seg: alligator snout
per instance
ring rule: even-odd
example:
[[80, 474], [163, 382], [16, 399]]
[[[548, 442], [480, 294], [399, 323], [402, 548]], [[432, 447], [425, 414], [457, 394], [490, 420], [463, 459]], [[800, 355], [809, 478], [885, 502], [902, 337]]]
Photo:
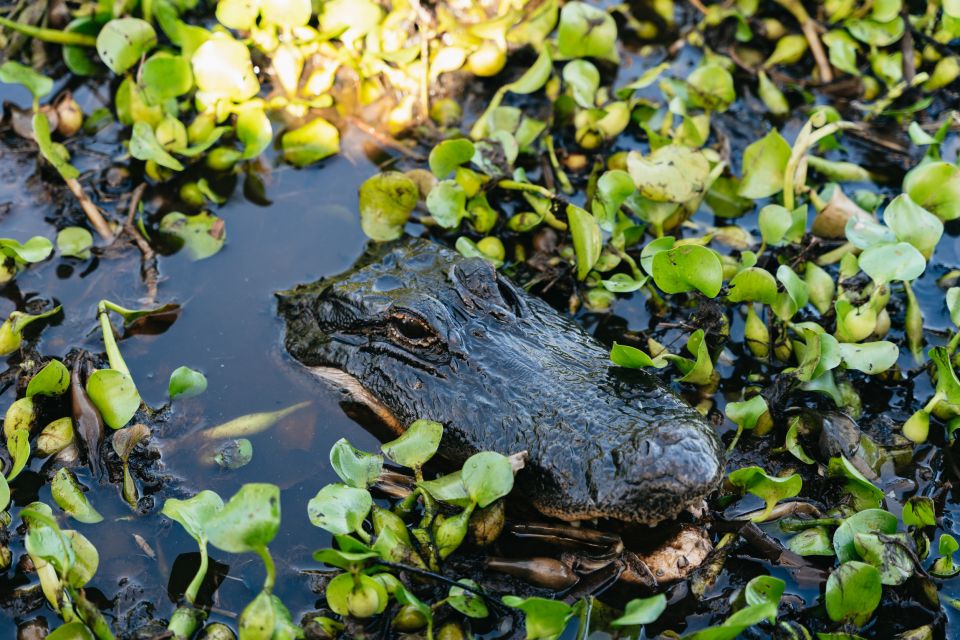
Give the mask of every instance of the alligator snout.
[[517, 477], [517, 489], [541, 512], [565, 520], [603, 518], [651, 524], [673, 517], [715, 489], [722, 475], [722, 448], [712, 426], [649, 373], [611, 366], [607, 350], [573, 321], [520, 289], [481, 259], [468, 259], [426, 240], [414, 239], [373, 247], [349, 272], [280, 294], [280, 311], [286, 322], [286, 348], [297, 361], [327, 373], [396, 430], [422, 417], [438, 421], [446, 426], [440, 454], [457, 465], [477, 451], [492, 450], [508, 455], [527, 450], [527, 466]]

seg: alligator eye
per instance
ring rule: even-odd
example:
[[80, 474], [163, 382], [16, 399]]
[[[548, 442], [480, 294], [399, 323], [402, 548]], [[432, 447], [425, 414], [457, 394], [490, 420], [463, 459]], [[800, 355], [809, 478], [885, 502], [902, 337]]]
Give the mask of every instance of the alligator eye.
[[436, 334], [432, 327], [425, 321], [417, 316], [406, 314], [393, 314], [389, 320], [389, 332], [393, 338], [419, 346], [429, 346], [437, 340]]

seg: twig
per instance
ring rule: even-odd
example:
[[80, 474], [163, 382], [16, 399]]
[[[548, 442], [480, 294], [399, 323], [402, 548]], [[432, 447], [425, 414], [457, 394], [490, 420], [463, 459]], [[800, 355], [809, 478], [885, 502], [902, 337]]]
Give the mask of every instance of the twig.
[[123, 226], [123, 231], [130, 236], [142, 254], [141, 267], [142, 277], [147, 289], [146, 303], [153, 305], [157, 297], [159, 276], [155, 252], [137, 228], [134, 222], [135, 215], [147, 186], [146, 182], [141, 184], [132, 191], [127, 217]]
[[[912, 84], [916, 72], [914, 56], [914, 50], [913, 33], [911, 28], [905, 29], [901, 42], [903, 75], [904, 79], [908, 84]], [[910, 25], [908, 8], [904, 6], [901, 11], [901, 18], [905, 25]]]
[[114, 241], [114, 235], [109, 225], [98, 208], [89, 198], [84, 191], [83, 187], [76, 178], [65, 178], [65, 182], [72, 193], [78, 201], [81, 207], [91, 224], [97, 232], [108, 244]]
[[779, 4], [788, 10], [797, 20], [800, 24], [803, 34], [807, 40], [817, 65], [822, 83], [832, 82], [833, 78], [832, 68], [827, 57], [818, 33], [818, 26], [799, 0], [776, 0]]

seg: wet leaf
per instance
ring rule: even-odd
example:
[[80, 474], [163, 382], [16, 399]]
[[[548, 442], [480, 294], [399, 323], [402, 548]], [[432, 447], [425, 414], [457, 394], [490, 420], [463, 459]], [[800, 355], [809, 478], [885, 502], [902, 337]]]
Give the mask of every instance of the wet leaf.
[[612, 16], [603, 10], [581, 1], [572, 1], [563, 5], [557, 32], [557, 44], [560, 54], [568, 58], [576, 58], [591, 57], [608, 60], [615, 63], [619, 61], [617, 50], [617, 26]]
[[[449, 590], [447, 601], [449, 605], [461, 613], [471, 618], [485, 618], [490, 614], [487, 606], [481, 597], [458, 586], [451, 586]], [[463, 585], [479, 590], [480, 586], [472, 580], [468, 579], [462, 579], [457, 581]]]
[[748, 605], [757, 605], [767, 603], [778, 605], [785, 590], [786, 584], [782, 579], [767, 575], [761, 575], [753, 578], [748, 582], [744, 590], [745, 599]]
[[774, 277], [767, 271], [756, 267], [750, 267], [739, 272], [728, 282], [728, 300], [732, 302], [760, 302], [766, 304], [773, 304], [777, 298], [777, 283]]
[[882, 285], [892, 281], [910, 281], [919, 277], [926, 268], [926, 259], [914, 246], [905, 242], [900, 242], [896, 244], [882, 244], [869, 247], [859, 256], [859, 267], [878, 284]]
[[577, 260], [577, 274], [579, 280], [584, 280], [599, 258], [602, 247], [602, 234], [596, 219], [586, 211], [571, 204], [567, 206], [566, 211]]
[[944, 222], [960, 217], [960, 170], [957, 166], [947, 162], [934, 161], [920, 164], [905, 175], [903, 183], [903, 191], [918, 205], [931, 212]]
[[185, 57], [165, 52], [158, 52], [146, 60], [141, 70], [141, 85], [148, 100], [152, 104], [159, 104], [170, 98], [176, 98], [185, 94], [193, 88], [193, 75], [190, 63]]
[[284, 160], [298, 167], [303, 167], [321, 160], [339, 152], [340, 148], [340, 138], [338, 129], [323, 118], [317, 117], [310, 122], [298, 128], [284, 133], [281, 138]]
[[787, 541], [787, 547], [792, 551], [802, 556], [821, 556], [830, 557], [834, 555], [834, 551], [831, 539], [828, 530], [824, 527], [818, 526], [802, 531]]
[[36, 112], [31, 120], [33, 133], [42, 157], [52, 165], [65, 180], [76, 179], [79, 175], [79, 171], [69, 162], [70, 154], [63, 144], [52, 142], [49, 123], [44, 113]]
[[650, 280], [645, 276], [638, 280], [625, 273], [615, 273], [605, 280], [601, 281], [602, 286], [608, 291], [615, 293], [630, 293], [641, 289]]
[[943, 233], [943, 223], [934, 215], [916, 203], [907, 194], [900, 194], [885, 209], [883, 215], [884, 221], [894, 233], [899, 241], [911, 244], [922, 254], [925, 259], [929, 259], [933, 252]]
[[618, 213], [623, 202], [635, 192], [636, 188], [632, 179], [628, 173], [622, 170], [611, 170], [603, 173], [597, 181], [597, 187], [592, 206], [592, 212], [601, 228], [608, 231], [612, 231], [616, 225]]
[[51, 633], [46, 636], [47, 640], [97, 640], [93, 634], [84, 623], [76, 621], [64, 624], [51, 631]]
[[207, 387], [207, 380], [203, 373], [189, 368], [185, 366], [181, 366], [174, 370], [171, 374], [168, 385], [168, 394], [171, 399], [182, 398], [188, 398], [196, 396], [204, 392]]
[[399, 465], [413, 469], [419, 468], [434, 456], [438, 449], [443, 432], [443, 427], [440, 423], [429, 420], [417, 420], [410, 425], [403, 435], [388, 443], [383, 444], [381, 448], [386, 457]]
[[10, 491], [8, 483], [5, 477], [0, 473], [0, 511], [5, 511], [10, 501]]
[[220, 549], [231, 553], [258, 552], [265, 548], [273, 539], [279, 527], [280, 519], [279, 487], [264, 483], [249, 483], [243, 485], [224, 507], [209, 517], [205, 529], [210, 543]]
[[879, 571], [881, 584], [893, 586], [902, 584], [913, 575], [915, 566], [912, 557], [915, 551], [908, 537], [904, 534], [887, 535], [867, 533], [858, 533], [854, 535], [855, 549], [865, 562], [874, 566]]
[[212, 256], [221, 251], [226, 239], [225, 223], [222, 219], [208, 212], [203, 212], [193, 215], [187, 215], [177, 212], [172, 212], [165, 215], [160, 221], [160, 230], [176, 237], [181, 240], [189, 258], [195, 262]]
[[828, 616], [836, 622], [849, 622], [857, 626], [864, 625], [869, 620], [880, 601], [882, 593], [882, 587], [879, 573], [875, 567], [861, 562], [852, 561], [844, 563], [831, 573], [827, 581], [825, 599]]
[[248, 159], [255, 158], [268, 148], [273, 139], [273, 129], [269, 118], [263, 109], [258, 107], [248, 105], [238, 111], [236, 123], [236, 136], [243, 145], [242, 159]]
[[769, 602], [765, 602], [757, 605], [749, 605], [738, 611], [729, 617], [720, 625], [704, 629], [685, 636], [683, 640], [733, 640], [739, 637], [747, 629], [764, 621], [768, 621], [776, 617], [777, 611], [777, 605]]
[[768, 476], [761, 467], [751, 466], [739, 469], [729, 474], [729, 481], [735, 486], [762, 499], [766, 504], [766, 510], [756, 517], [754, 521], [763, 521], [773, 509], [778, 501], [798, 495], [802, 487], [801, 477], [797, 474], [793, 474], [787, 477]]
[[896, 364], [899, 354], [899, 349], [896, 344], [888, 341], [878, 341], [860, 344], [841, 343], [839, 347], [840, 353], [844, 366], [872, 375], [885, 371]]
[[930, 571], [933, 575], [946, 578], [953, 577], [960, 573], [960, 566], [956, 565], [953, 559], [953, 555], [960, 547], [955, 538], [949, 534], [945, 533], [940, 536], [938, 543], [938, 550], [941, 555], [931, 566]]
[[769, 410], [765, 399], [761, 395], [757, 395], [747, 400], [739, 402], [729, 402], [725, 409], [726, 416], [739, 427], [745, 430], [752, 430], [757, 424], [760, 418]]
[[311, 523], [316, 526], [338, 535], [349, 534], [359, 531], [373, 504], [371, 496], [367, 490], [348, 486], [343, 484], [335, 483], [324, 486], [310, 501], [307, 506], [308, 515]]
[[63, 229], [58, 232], [56, 242], [57, 249], [63, 256], [70, 257], [74, 257], [85, 260], [91, 256], [90, 250], [93, 245], [93, 236], [86, 228], [71, 226]]
[[205, 549], [206, 543], [206, 527], [212, 516], [223, 508], [223, 502], [219, 495], [212, 491], [205, 490], [186, 500], [171, 498], [166, 500], [161, 511], [164, 515], [179, 523], [190, 536]]
[[384, 460], [381, 456], [368, 453], [354, 448], [346, 438], [342, 438], [333, 445], [330, 451], [330, 460], [331, 466], [344, 483], [352, 487], [365, 489], [376, 482], [382, 470]]
[[27, 263], [35, 263], [43, 261], [49, 257], [53, 249], [53, 245], [48, 239], [41, 236], [33, 236], [22, 244], [16, 240], [8, 238], [0, 238], [0, 252], [6, 255], [13, 257], [22, 262]]
[[776, 279], [784, 286], [784, 291], [778, 293], [777, 301], [772, 307], [776, 315], [782, 320], [788, 320], [809, 302], [809, 292], [806, 283], [787, 265], [780, 265], [777, 270]]
[[220, 99], [240, 102], [250, 99], [259, 92], [260, 86], [253, 68], [248, 48], [242, 43], [223, 33], [215, 33], [198, 48], [191, 58], [191, 63], [195, 80], [202, 97], [212, 102]]
[[527, 640], [554, 640], [563, 632], [568, 622], [575, 612], [574, 608], [564, 602], [536, 597], [525, 598], [509, 595], [501, 598], [506, 605], [524, 612], [524, 623]]
[[327, 586], [326, 593], [327, 604], [333, 612], [342, 615], [363, 619], [371, 617], [381, 612], [385, 609], [389, 599], [387, 592], [379, 582], [368, 576], [361, 574], [345, 574], [337, 575]]
[[629, 153], [627, 163], [629, 173], [641, 195], [656, 202], [683, 203], [705, 194], [710, 171], [710, 165], [703, 153], [681, 145], [671, 144], [658, 148], [646, 157], [634, 150]]
[[442, 180], [431, 189], [426, 199], [426, 207], [430, 214], [441, 227], [448, 229], [456, 228], [467, 215], [466, 206], [467, 195], [462, 186], [453, 180]]
[[762, 239], [766, 243], [773, 246], [779, 246], [785, 242], [798, 242], [803, 235], [806, 225], [806, 207], [801, 207], [791, 211], [779, 205], [771, 204], [762, 208], [759, 214], [758, 224]]
[[130, 376], [120, 371], [112, 369], [102, 369], [94, 372], [89, 377], [86, 384], [86, 392], [108, 426], [114, 429], [119, 429], [125, 426], [136, 413], [141, 403], [141, 399], [134, 383]]
[[261, 8], [264, 21], [290, 29], [304, 26], [309, 22], [312, 12], [312, 6], [310, 0], [270, 0], [262, 3]]
[[656, 621], [666, 608], [666, 598], [664, 594], [658, 594], [650, 597], [633, 599], [626, 604], [623, 615], [611, 622], [611, 626], [616, 627], [623, 627], [643, 625]]
[[774, 195], [783, 189], [783, 180], [786, 167], [792, 151], [790, 146], [777, 130], [773, 129], [767, 135], [748, 146], [744, 152], [743, 159], [743, 176], [738, 193], [742, 197], [756, 199], [768, 197]]
[[905, 28], [903, 20], [898, 17], [893, 20], [886, 22], [880, 22], [869, 19], [849, 19], [844, 24], [848, 32], [855, 38], [861, 42], [878, 47], [886, 47], [898, 41], [902, 36]]
[[235, 470], [244, 467], [252, 461], [253, 455], [253, 446], [249, 439], [242, 438], [240, 439], [233, 439], [228, 441], [219, 447], [214, 455], [213, 460], [219, 467], [229, 470]]
[[158, 140], [153, 127], [146, 122], [140, 121], [133, 124], [133, 133], [129, 142], [131, 155], [139, 160], [152, 161], [164, 167], [177, 171], [183, 171], [183, 165], [163, 148]]
[[26, 391], [26, 397], [32, 397], [37, 395], [48, 396], [54, 396], [62, 394], [70, 387], [70, 373], [59, 360], [52, 359], [30, 379]]
[[945, 347], [935, 347], [928, 352], [929, 357], [935, 364], [937, 371], [937, 391], [941, 393], [946, 399], [949, 404], [960, 405], [960, 382], [952, 365], [950, 354]]
[[9, 59], [0, 66], [0, 82], [11, 84], [20, 84], [29, 90], [35, 100], [39, 100], [51, 92], [53, 88], [53, 80], [37, 72], [30, 67]]
[[584, 109], [594, 108], [596, 95], [600, 85], [600, 74], [595, 65], [586, 60], [578, 59], [565, 64], [562, 74], [564, 83], [569, 87], [576, 103]]
[[908, 526], [926, 527], [936, 525], [935, 508], [932, 498], [924, 496], [913, 496], [904, 503], [902, 515], [903, 523]]
[[834, 532], [833, 541], [834, 550], [841, 563], [861, 559], [855, 545], [855, 535], [865, 533], [880, 533], [888, 535], [895, 533], [897, 528], [897, 518], [892, 514], [881, 509], [867, 509], [854, 514], [842, 522]]
[[442, 180], [458, 167], [470, 161], [475, 152], [475, 145], [469, 139], [463, 138], [440, 141], [431, 151], [429, 157], [429, 165], [432, 172], [437, 178]]
[[734, 102], [736, 96], [732, 74], [723, 67], [715, 63], [708, 63], [699, 67], [688, 76], [687, 80], [690, 90], [690, 100], [693, 105], [710, 111], [724, 111]]
[[465, 462], [461, 472], [461, 479], [470, 497], [480, 508], [484, 508], [499, 499], [509, 494], [513, 487], [514, 480], [512, 466], [507, 457], [493, 451], [488, 451], [474, 454]]
[[808, 43], [805, 37], [800, 34], [789, 34], [778, 39], [774, 50], [764, 63], [764, 68], [769, 68], [776, 65], [781, 64], [789, 65], [798, 62], [808, 50]]
[[155, 46], [157, 42], [157, 36], [152, 26], [144, 20], [136, 18], [116, 18], [106, 23], [97, 35], [96, 46], [97, 52], [104, 64], [116, 74], [121, 74], [140, 61], [141, 57]]
[[471, 502], [470, 497], [463, 483], [460, 470], [457, 472], [445, 475], [432, 480], [427, 480], [416, 483], [426, 491], [436, 500], [443, 502], [462, 508], [466, 508]]
[[90, 503], [72, 472], [65, 468], [61, 468], [51, 482], [51, 494], [56, 503], [69, 515], [79, 522], [90, 524], [101, 522], [103, 518]]
[[259, 16], [261, 3], [257, 0], [220, 0], [217, 4], [215, 13], [217, 20], [226, 27], [241, 31], [250, 31], [254, 27]]
[[715, 297], [721, 289], [723, 278], [723, 266], [716, 252], [708, 248], [697, 245], [686, 245], [658, 252], [653, 258], [652, 268], [654, 281], [661, 290], [668, 294], [682, 293], [696, 289], [708, 297]]
[[366, 180], [359, 189], [359, 207], [362, 229], [367, 236], [378, 241], [386, 241], [396, 239], [402, 235], [403, 229], [419, 199], [419, 191], [417, 185], [405, 174], [393, 171], [388, 171], [376, 175]]
[[4, 436], [8, 439], [18, 431], [26, 431], [29, 433], [35, 424], [36, 418], [34, 401], [32, 397], [28, 396], [14, 401], [8, 408], [5, 414], [3, 425]]

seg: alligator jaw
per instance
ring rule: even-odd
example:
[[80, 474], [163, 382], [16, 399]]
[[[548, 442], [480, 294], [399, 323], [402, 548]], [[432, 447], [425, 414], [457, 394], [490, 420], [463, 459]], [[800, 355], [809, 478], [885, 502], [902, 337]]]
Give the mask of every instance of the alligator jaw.
[[398, 436], [404, 432], [405, 428], [391, 410], [365, 388], [357, 378], [334, 367], [320, 366], [306, 367], [314, 375], [330, 385], [338, 389], [343, 395], [342, 401], [351, 402], [364, 406], [369, 410], [392, 432]]

